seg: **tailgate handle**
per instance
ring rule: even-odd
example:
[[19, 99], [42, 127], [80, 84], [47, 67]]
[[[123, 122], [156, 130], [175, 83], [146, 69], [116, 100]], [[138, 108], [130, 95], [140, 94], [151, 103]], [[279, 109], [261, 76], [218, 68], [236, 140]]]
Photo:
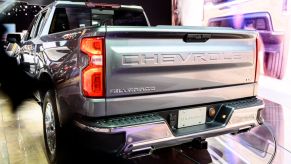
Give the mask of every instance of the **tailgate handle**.
[[211, 34], [186, 34], [183, 39], [184, 42], [204, 42], [208, 41], [211, 37]]

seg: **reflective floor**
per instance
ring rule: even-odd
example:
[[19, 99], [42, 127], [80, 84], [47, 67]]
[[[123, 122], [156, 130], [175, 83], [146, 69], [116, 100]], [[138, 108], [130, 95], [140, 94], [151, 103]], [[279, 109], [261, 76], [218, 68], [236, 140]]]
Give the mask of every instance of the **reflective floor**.
[[[70, 163], [84, 163], [84, 158], [87, 162], [94, 163], [106, 163], [110, 162], [119, 163], [139, 163], [150, 164], [158, 163], [160, 164], [165, 163], [169, 164], [174, 163], [184, 164], [197, 163], [253, 163], [257, 164], [266, 163], [290, 163], [291, 159], [291, 120], [291, 110], [273, 102], [265, 100], [266, 106], [263, 115], [265, 119], [265, 124], [246, 133], [235, 135], [226, 135], [207, 139], [209, 145], [207, 150], [197, 150], [188, 145], [184, 145], [155, 151], [153, 155], [137, 159], [127, 160], [123, 160], [87, 152], [83, 154], [72, 155]], [[47, 163], [44, 146], [42, 127], [42, 116], [40, 106], [33, 100], [25, 102], [17, 113], [13, 114], [9, 111], [10, 107], [7, 99], [0, 95], [0, 164], [20, 164], [24, 163], [31, 164], [38, 164]]]

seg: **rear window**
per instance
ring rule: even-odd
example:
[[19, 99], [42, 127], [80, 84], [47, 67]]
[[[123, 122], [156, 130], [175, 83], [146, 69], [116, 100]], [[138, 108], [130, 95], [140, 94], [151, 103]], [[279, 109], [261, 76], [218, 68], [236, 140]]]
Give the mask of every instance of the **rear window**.
[[228, 27], [240, 29], [247, 29], [254, 30], [252, 29], [261, 30], [269, 30], [269, 29], [266, 18], [262, 17], [247, 18], [243, 18], [243, 20], [238, 20], [233, 16], [231, 17], [226, 17], [219, 19], [217, 18], [213, 20], [210, 20], [208, 25], [210, 26], [221, 27]]
[[58, 8], [56, 9], [49, 33], [55, 33], [74, 29], [84, 27], [95, 25], [104, 25], [127, 26], [147, 26], [147, 22], [144, 14], [142, 10], [126, 9], [121, 9], [123, 8], [117, 9], [101, 10], [97, 9], [85, 8], [68, 7], [66, 8]]

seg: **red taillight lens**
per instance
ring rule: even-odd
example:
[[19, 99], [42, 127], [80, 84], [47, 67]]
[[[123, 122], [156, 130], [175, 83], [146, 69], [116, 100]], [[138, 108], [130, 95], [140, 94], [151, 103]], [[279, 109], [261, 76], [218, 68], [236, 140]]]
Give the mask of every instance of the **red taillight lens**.
[[261, 39], [259, 35], [256, 40], [256, 71], [255, 78], [255, 82], [258, 82], [259, 81], [260, 73], [260, 68], [261, 70], [260, 64], [261, 56], [263, 52], [263, 44]]
[[104, 97], [104, 81], [105, 69], [104, 60], [105, 56], [104, 47], [104, 38], [102, 37], [99, 37], [95, 38], [83, 38], [81, 41], [81, 51], [87, 55], [88, 55], [89, 61], [88, 65], [82, 70], [82, 86], [83, 94], [87, 97]]
[[103, 50], [103, 38], [83, 38], [81, 42], [81, 51], [86, 54], [90, 56], [96, 55], [99, 56], [99, 55], [102, 56]]

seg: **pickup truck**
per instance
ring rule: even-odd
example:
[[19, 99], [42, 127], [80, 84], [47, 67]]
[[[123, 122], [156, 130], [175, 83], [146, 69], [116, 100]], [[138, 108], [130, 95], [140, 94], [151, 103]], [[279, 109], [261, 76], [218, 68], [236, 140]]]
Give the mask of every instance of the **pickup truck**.
[[46, 7], [36, 16], [23, 40], [15, 34], [8, 37], [9, 43], [17, 43], [20, 47], [19, 54], [20, 60], [28, 74], [47, 84], [36, 93], [37, 100], [42, 104], [43, 114], [44, 137], [48, 158], [51, 163], [58, 161], [61, 152], [60, 148], [62, 144], [60, 137], [64, 127], [68, 121], [73, 123], [83, 138], [80, 142], [95, 149], [127, 158], [137, 157], [151, 154], [153, 150], [192, 142], [203, 141], [207, 138], [224, 134], [244, 132], [263, 123], [261, 112], [264, 107], [264, 102], [256, 97], [258, 86], [258, 55], [261, 51], [260, 44], [257, 39], [258, 33], [254, 31], [235, 30], [230, 28], [210, 27], [185, 27], [163, 26], [151, 27], [142, 7], [134, 6], [80, 2], [56, 1]]

